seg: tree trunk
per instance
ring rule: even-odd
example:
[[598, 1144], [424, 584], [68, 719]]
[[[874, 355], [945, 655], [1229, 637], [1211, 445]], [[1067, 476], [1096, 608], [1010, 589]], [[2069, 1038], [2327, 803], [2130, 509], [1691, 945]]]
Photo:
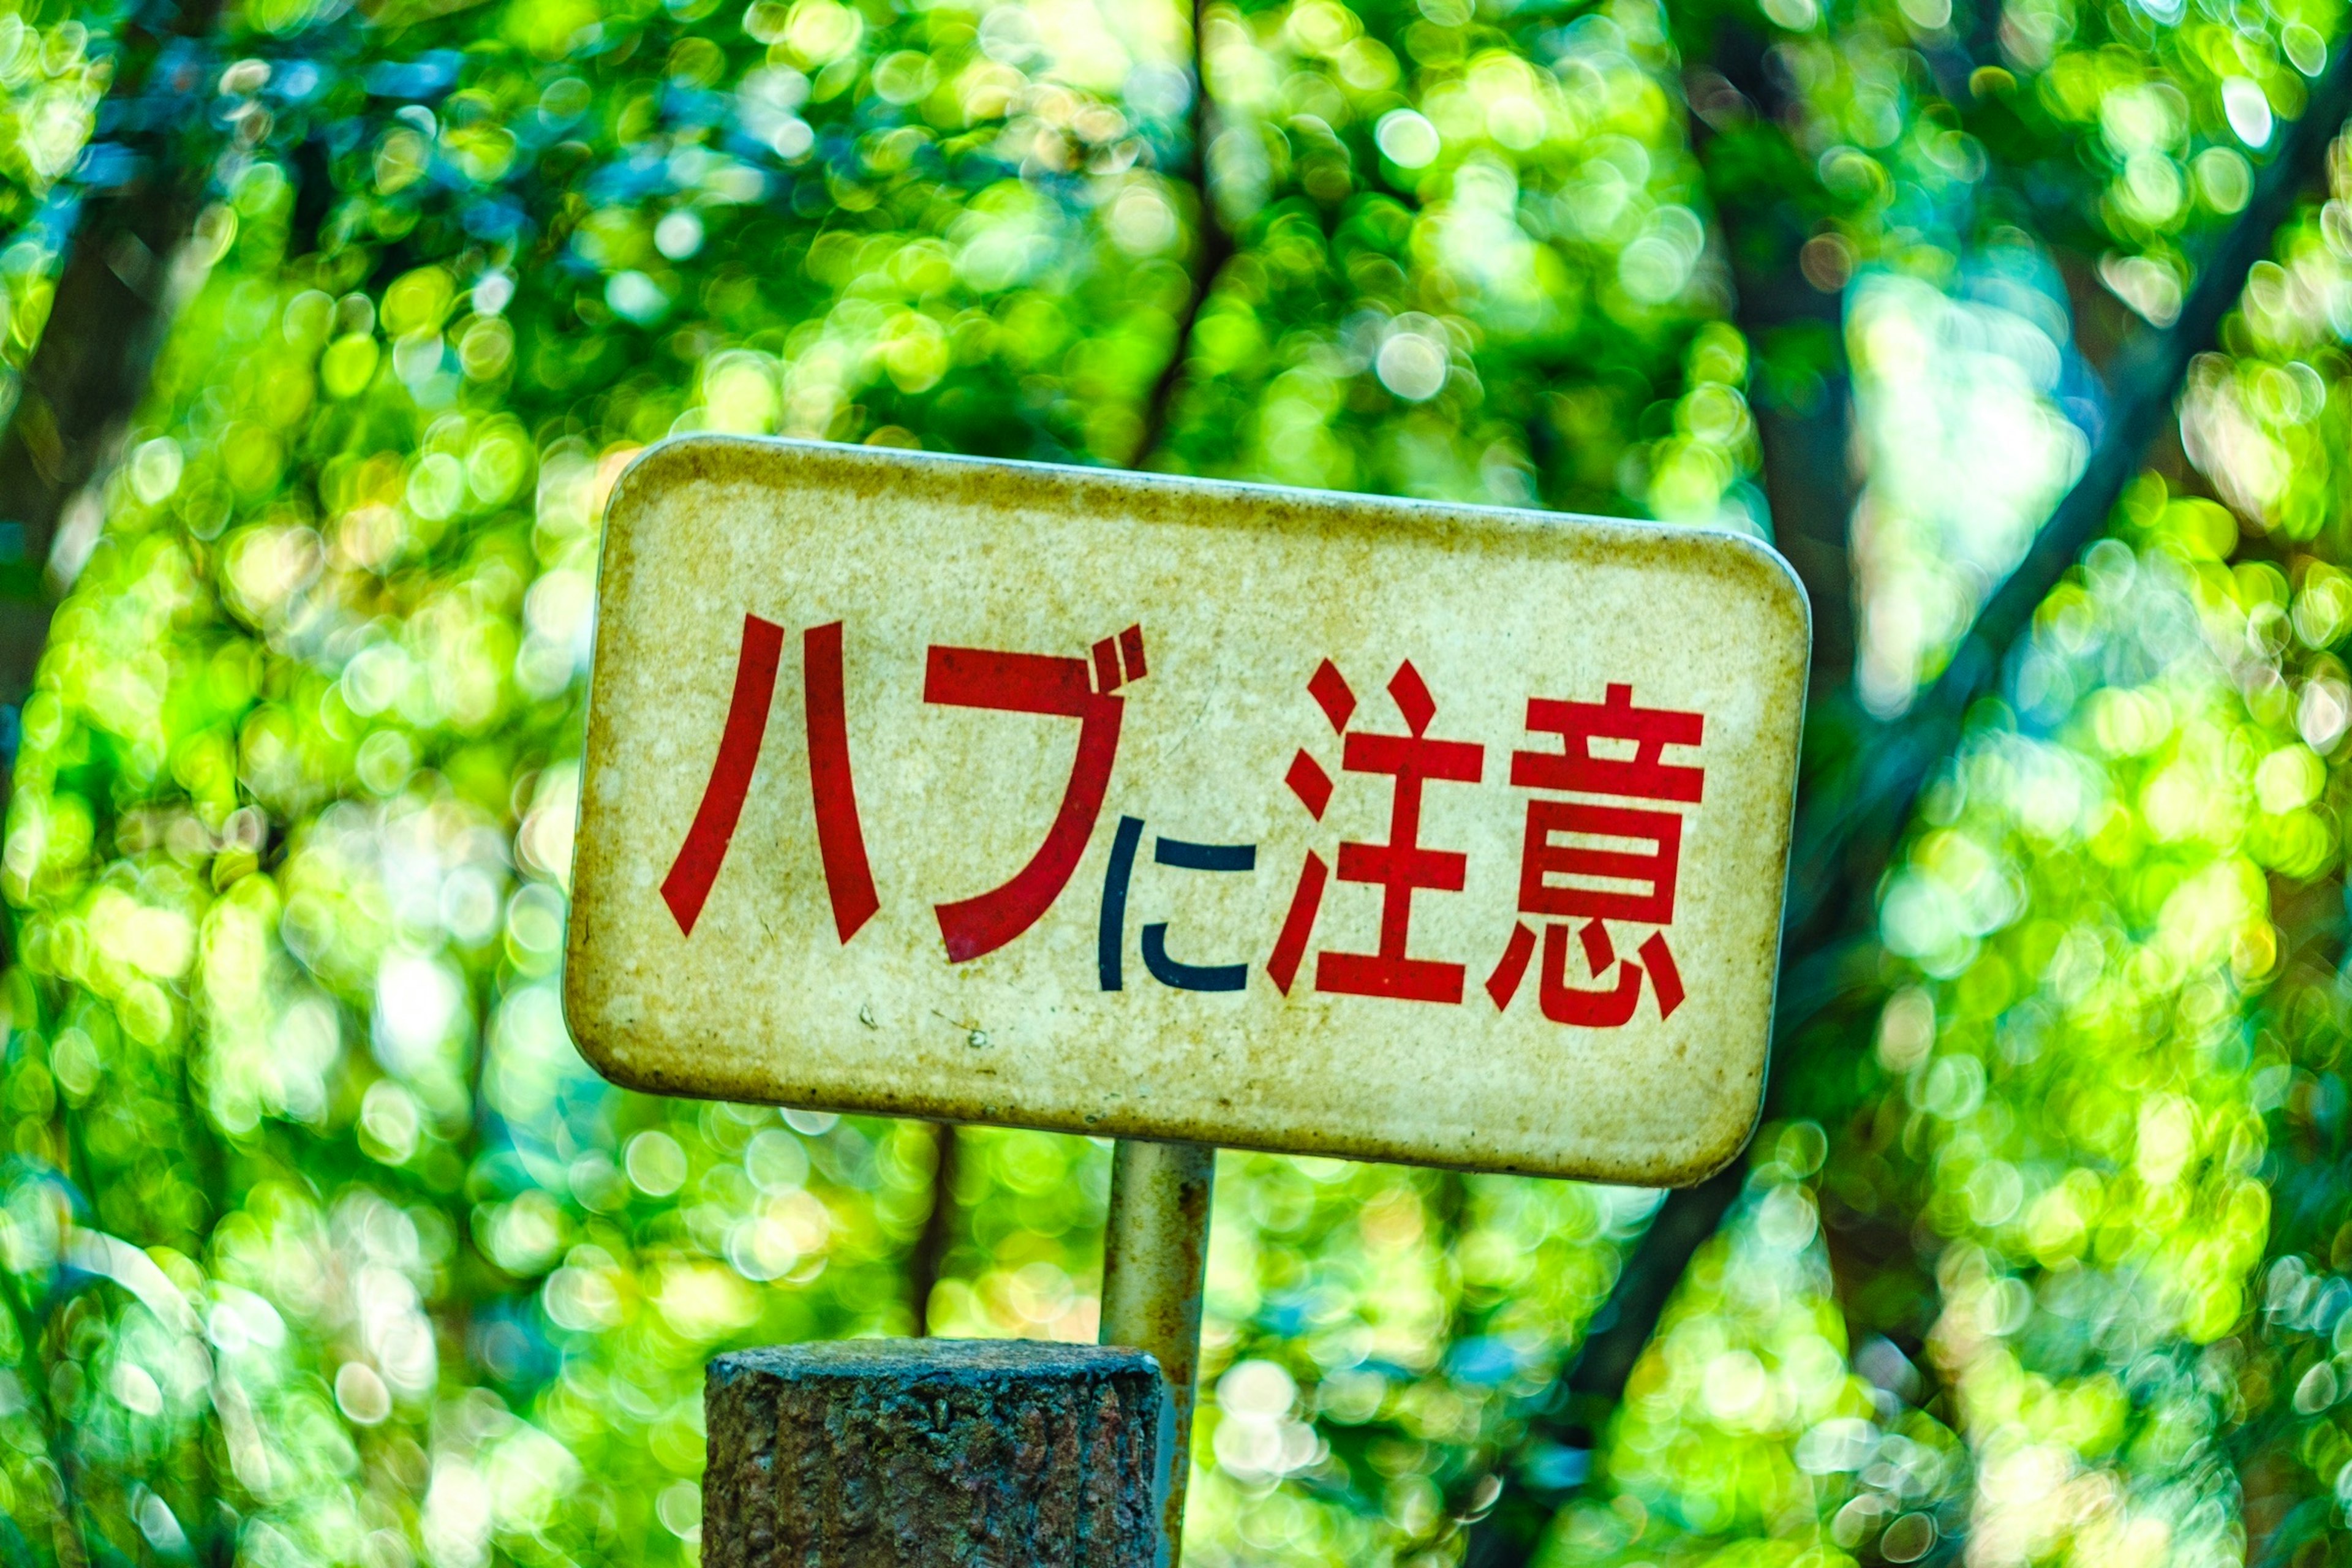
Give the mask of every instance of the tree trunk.
[[175, 260], [193, 232], [220, 138], [206, 121], [219, 65], [205, 44], [218, 24], [219, 0], [189, 0], [152, 23], [138, 20], [124, 27], [117, 46], [115, 80], [100, 109], [92, 150], [125, 153], [126, 179], [85, 194], [47, 321], [0, 442], [0, 519], [16, 530], [11, 553], [23, 566], [0, 574], [0, 703], [22, 702], [45, 642], [51, 608], [41, 579], [61, 525], [84, 493], [101, 482], [133, 414], [144, 396], [167, 324], [167, 288]]
[[717, 1357], [707, 1371], [708, 1463], [701, 1550], [705, 1568], [1152, 1568], [1158, 1554], [1166, 1394], [1156, 1363], [1140, 1351], [1031, 1342], [865, 1340], [753, 1350]]

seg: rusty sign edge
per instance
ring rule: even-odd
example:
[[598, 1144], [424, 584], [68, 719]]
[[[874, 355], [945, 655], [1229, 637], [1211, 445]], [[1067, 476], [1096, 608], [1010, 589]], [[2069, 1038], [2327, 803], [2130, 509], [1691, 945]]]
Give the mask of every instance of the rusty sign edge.
[[[968, 501], [1003, 481], [1066, 487], [1057, 501], [1083, 517], [1087, 494], [1119, 504], [1144, 525], [1253, 530], [1343, 523], [1354, 531], [1410, 527], [1442, 544], [1446, 535], [1515, 533], [1537, 550], [1608, 559], [1629, 546], [1640, 553], [1687, 558], [1710, 574], [1745, 577], [1785, 616], [1787, 637], [1758, 661], [1791, 698], [1795, 719], [1780, 769], [1785, 820], [1793, 830], [1796, 776], [1812, 636], [1810, 599], [1790, 564], [1755, 536], [1727, 528], [1311, 489], [1236, 481], [761, 437], [697, 434], [664, 439], [635, 456], [614, 483], [604, 512], [596, 603], [630, 565], [613, 547], [615, 523], [640, 505], [648, 487], [683, 482], [772, 482], [797, 470], [870, 494], [887, 489], [910, 465], [927, 470]], [[1227, 1147], [1461, 1170], [1674, 1187], [1700, 1183], [1735, 1161], [1759, 1126], [1778, 997], [1782, 921], [1773, 918], [1763, 1039], [1740, 1101], [1748, 1111], [1678, 1159], [1537, 1162], [1476, 1155], [1452, 1159], [1312, 1127], [1286, 1132], [1281, 1145], [1238, 1137], [1199, 1118], [1133, 1115], [1123, 1109], [1060, 1119], [1022, 1116], [967, 1095], [793, 1093], [788, 1073], [699, 1075], [695, 1088], [656, 1065], [634, 1063], [575, 995], [593, 913], [575, 900], [571, 907], [562, 1004], [566, 1024], [583, 1057], [606, 1080], [641, 1092], [1160, 1142], [1213, 1142]], [[608, 624], [599, 614], [592, 653], [583, 765], [611, 743], [599, 700]], [[1254, 517], [1182, 515], [1175, 509], [1195, 496], [1253, 510]], [[1782, 832], [1773, 879], [1785, 890], [1793, 831]], [[574, 836], [572, 887], [579, 889], [591, 836]], [[582, 826], [589, 808], [583, 773]]]

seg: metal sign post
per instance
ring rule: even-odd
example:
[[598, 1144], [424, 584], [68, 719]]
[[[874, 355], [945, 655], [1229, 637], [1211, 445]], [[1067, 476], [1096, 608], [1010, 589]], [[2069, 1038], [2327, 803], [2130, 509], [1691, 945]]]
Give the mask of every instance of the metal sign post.
[[1116, 1144], [1106, 1236], [1099, 1340], [1102, 1343], [1145, 1350], [1157, 1360], [1166, 1381], [1169, 1403], [1161, 1526], [1171, 1564], [1178, 1560], [1189, 1468], [1192, 1416], [1197, 1393], [1199, 1350], [1215, 1151], [1207, 1145], [1122, 1141]]
[[[1102, 1337], [1153, 1353], [1169, 1382], [1167, 1541], [1181, 1522], [1213, 1145], [1664, 1186], [1697, 1182], [1735, 1156], [1759, 1113], [1810, 634], [1804, 595], [1779, 556], [1738, 533], [769, 440], [692, 436], [653, 448], [622, 477], [607, 512], [564, 983], [566, 1021], [586, 1058], [611, 1079], [646, 1090], [1117, 1137]], [[814, 1408], [764, 1393], [735, 1413]]]

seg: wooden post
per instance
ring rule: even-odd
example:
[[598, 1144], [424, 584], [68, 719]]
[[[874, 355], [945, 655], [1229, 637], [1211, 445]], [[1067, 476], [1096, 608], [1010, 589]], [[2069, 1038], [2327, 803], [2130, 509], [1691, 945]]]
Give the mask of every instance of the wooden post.
[[925, 1568], [941, 1564], [1070, 1568], [1151, 1568], [1160, 1553], [1160, 1505], [1164, 1493], [1163, 1383], [1150, 1356], [1130, 1349], [1027, 1342], [860, 1340], [751, 1350], [716, 1357], [706, 1372], [707, 1461], [701, 1550], [705, 1568]]

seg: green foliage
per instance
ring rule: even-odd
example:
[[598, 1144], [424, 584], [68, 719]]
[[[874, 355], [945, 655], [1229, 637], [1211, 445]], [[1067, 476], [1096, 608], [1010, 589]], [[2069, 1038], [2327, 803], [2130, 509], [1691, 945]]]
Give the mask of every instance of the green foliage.
[[[1171, 7], [511, 0], [470, 8], [260, 0], [232, 14], [210, 103], [215, 197], [173, 275], [183, 299], [158, 375], [87, 528], [59, 542], [67, 598], [22, 721], [0, 881], [16, 913], [0, 1224], [0, 1555], [12, 1562], [676, 1563], [695, 1555], [702, 1362], [728, 1346], [908, 1329], [908, 1260], [933, 1202], [938, 1142], [927, 1128], [625, 1094], [580, 1062], [556, 1005], [598, 516], [630, 457], [676, 430], [777, 433], [1767, 527], [1750, 404], [1801, 418], [1849, 363], [1857, 386], [1862, 693], [1885, 710], [1908, 702], [2075, 470], [2104, 408], [2094, 366], [2136, 321], [2166, 321], [2338, 27], [2333, 8], [1899, 5], [1213, 4], [1201, 12], [1212, 110], [1192, 113], [1188, 17]], [[1807, 1047], [1799, 1103], [1759, 1139], [1734, 1221], [1699, 1257], [1593, 1455], [1528, 1438], [1654, 1200], [1585, 1186], [1233, 1154], [1221, 1166], [1190, 1552], [1198, 1563], [1452, 1563], [1502, 1489], [1592, 1483], [1544, 1543], [1552, 1563], [2135, 1560], [2340, 1560], [2351, 1296], [2339, 860], [2352, 583], [2343, 451], [2352, 223], [2330, 202], [2286, 233], [2184, 399], [2184, 448], [2047, 605], [1882, 887], [1878, 944], [1845, 965], [1867, 1026]], [[1089, 1140], [964, 1131], [932, 1324], [940, 1332], [1092, 1337], [1108, 1156]], [[63, 184], [113, 66], [107, 14], [0, 16], [0, 204], [12, 367], [37, 339], [77, 185]], [[1782, 274], [1844, 316], [1738, 325]], [[1787, 101], [1759, 107], [1724, 76], [1745, 37]]]
[[1746, 481], [1757, 460], [1743, 400], [1748, 354], [1736, 332], [1694, 331], [1729, 304], [1719, 260], [1710, 258], [1661, 13], [1635, 0], [1570, 15], [1537, 5], [1492, 19], [1464, 6], [1294, 5], [1252, 12], [1210, 8], [1202, 42], [1220, 132], [1207, 150], [1216, 192], [1243, 243], [1203, 309], [1171, 466], [1333, 488], [1349, 487], [1761, 525], [1761, 502]]
[[[1186, 300], [1187, 190], [1160, 173], [1181, 148], [1181, 27], [1075, 10], [892, 13], [809, 1], [718, 14], [523, 4], [383, 28], [300, 11], [249, 10], [215, 117], [237, 128], [184, 277], [191, 291], [107, 500], [29, 703], [3, 870], [20, 921], [17, 1029], [6, 1082], [21, 1170], [7, 1234], [19, 1312], [7, 1511], [35, 1553], [235, 1552], [257, 1561], [659, 1561], [689, 1554], [698, 1529], [700, 1363], [724, 1345], [907, 1329], [904, 1262], [929, 1205], [933, 1144], [921, 1129], [646, 1100], [603, 1086], [572, 1052], [555, 1002], [597, 517], [613, 479], [639, 446], [678, 429], [770, 431], [1055, 458], [1125, 459]], [[1484, 45], [1558, 119], [1385, 187], [1306, 171], [1303, 198], [1265, 192], [1195, 342], [1203, 355], [1262, 332], [1296, 349], [1200, 363], [1163, 461], [1206, 454], [1235, 399], [1280, 429], [1303, 395], [1346, 406], [1346, 448], [1391, 451], [1388, 483], [1426, 493], [1531, 498], [1528, 425], [1555, 403], [1580, 421], [1542, 484], [1591, 505], [1638, 506], [1671, 464], [1621, 460], [1649, 406], [1666, 435], [1677, 395], [1713, 422], [1646, 445], [1695, 469], [1675, 506], [1706, 516], [1743, 464], [1742, 350], [1697, 271], [1700, 226], [1685, 206], [1662, 251], [1655, 203], [1688, 187], [1654, 18], [1595, 19], [1568, 48], [1618, 105], [1595, 118]], [[1264, 1389], [1202, 1439], [1235, 1458], [1225, 1538], [1244, 1540], [1278, 1479], [1318, 1465], [1335, 1491], [1316, 1517], [1359, 1543], [1444, 1535], [1441, 1487], [1474, 1488], [1507, 1433], [1499, 1422], [1559, 1367], [1643, 1205], [1523, 1183], [1454, 1184], [1442, 1225], [1426, 1182], [1399, 1173], [1255, 1162], [1235, 1171], [1222, 1227], [1211, 1375]], [[943, 1332], [1092, 1334], [1106, 1160], [1084, 1140], [966, 1133], [957, 1230], [931, 1319]], [[1515, 147], [1546, 182], [1597, 155], [1614, 225], [1586, 237], [1519, 225], [1507, 195]], [[1322, 1368], [1349, 1383], [1325, 1446], [1265, 1388], [1320, 1390]], [[1552, 297], [1565, 267], [1592, 271], [1630, 327], [1596, 326]], [[1459, 41], [1431, 109], [1460, 137]], [[1571, 363], [1608, 394], [1545, 385], [1545, 366]]]

